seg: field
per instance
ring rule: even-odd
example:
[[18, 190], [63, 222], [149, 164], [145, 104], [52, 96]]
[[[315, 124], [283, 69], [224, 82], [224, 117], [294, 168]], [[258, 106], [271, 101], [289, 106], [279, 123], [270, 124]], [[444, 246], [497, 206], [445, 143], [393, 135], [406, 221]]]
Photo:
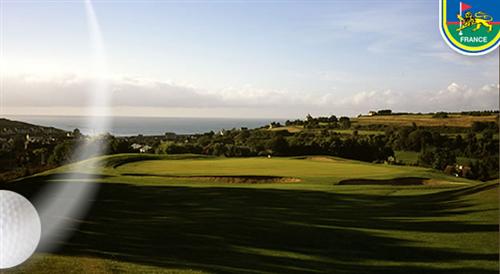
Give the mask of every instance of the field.
[[[358, 135], [380, 135], [384, 134], [384, 131], [370, 130], [364, 130], [342, 129], [337, 129], [331, 130], [327, 130], [332, 133], [336, 133], [344, 135], [351, 135], [356, 131]], [[296, 133], [304, 130], [305, 129], [301, 126], [282, 126], [284, 127], [280, 127], [269, 129], [267, 130], [274, 131], [285, 131], [285, 130], [291, 133]], [[308, 131], [314, 130], [315, 129], [308, 129]], [[315, 130], [320, 131], [322, 129], [316, 129]]]
[[[316, 273], [320, 272], [351, 273], [498, 273], [498, 182], [485, 183], [450, 177], [428, 169], [365, 163], [330, 157], [274, 158], [218, 158], [193, 155], [179, 156], [162, 156], [129, 154], [104, 157], [62, 167], [3, 186], [32, 197], [34, 189], [51, 184], [99, 183], [99, 192], [87, 217], [76, 230], [73, 237], [56, 252], [46, 253], [40, 250], [27, 264], [3, 273], [96, 273], [111, 272], [144, 273]], [[70, 172], [76, 168], [79, 172], [99, 175], [95, 182], [67, 182], [54, 176]], [[372, 179], [368, 185], [344, 185], [346, 179]], [[104, 167], [97, 172], [87, 168], [92, 161], [100, 161]], [[404, 186], [410, 176], [414, 183]]]
[[419, 156], [419, 152], [409, 151], [395, 151], [395, 155], [396, 160], [401, 161], [403, 164], [408, 165], [416, 165], [418, 161]]
[[[359, 126], [368, 126], [379, 125], [399, 127], [404, 126], [412, 126], [414, 122], [418, 127], [454, 127], [466, 129], [472, 127], [473, 122], [497, 122], [498, 120], [496, 115], [479, 116], [456, 114], [448, 114], [448, 118], [434, 118], [432, 114], [406, 114], [402, 115], [388, 115], [360, 116], [355, 118], [351, 118], [351, 122], [354, 127]], [[299, 132], [304, 130], [304, 126], [284, 126], [268, 129], [272, 131], [279, 131], [286, 130], [291, 133]], [[377, 130], [357, 130], [359, 135], [376, 135], [383, 134], [385, 131]], [[354, 129], [336, 129], [329, 131], [333, 132], [350, 135], [353, 133]], [[449, 136], [454, 137], [461, 134], [464, 139], [468, 133], [461, 132], [463, 133], [443, 133]], [[476, 133], [477, 137], [481, 137], [481, 133]], [[498, 134], [494, 134], [494, 138], [498, 138]], [[320, 123], [320, 125], [327, 125], [327, 123]]]
[[493, 122], [497, 121], [496, 115], [486, 116], [475, 116], [455, 114], [450, 114], [448, 118], [434, 118], [429, 114], [424, 114], [420, 115], [414, 114], [409, 115], [368, 116], [362, 116], [354, 119], [354, 125], [374, 125], [376, 124], [398, 126], [411, 126], [413, 122], [418, 126], [437, 126], [460, 127], [471, 127], [473, 122]]

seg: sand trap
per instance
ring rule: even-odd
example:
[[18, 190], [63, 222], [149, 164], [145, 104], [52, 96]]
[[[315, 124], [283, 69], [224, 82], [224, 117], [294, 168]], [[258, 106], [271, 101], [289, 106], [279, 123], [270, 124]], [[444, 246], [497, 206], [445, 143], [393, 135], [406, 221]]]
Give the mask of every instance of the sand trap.
[[402, 177], [404, 178], [384, 179], [349, 179], [343, 180], [338, 183], [340, 185], [390, 185], [399, 186], [420, 185], [434, 185], [455, 184], [452, 182], [446, 181], [426, 178], [410, 177]]
[[273, 183], [294, 183], [302, 181], [298, 178], [289, 177], [271, 176], [200, 176], [190, 177], [190, 178], [203, 179], [207, 179], [213, 181], [228, 183], [233, 183], [237, 184], [238, 183], [254, 184]]
[[302, 180], [298, 178], [289, 177], [273, 176], [246, 175], [236, 176], [238, 175], [234, 175], [209, 176], [189, 176], [167, 175], [138, 174], [134, 173], [125, 173], [121, 175], [130, 176], [149, 176], [167, 178], [192, 179], [221, 182], [225, 183], [236, 184], [254, 184], [277, 183], [292, 183], [301, 182]]
[[339, 162], [339, 160], [331, 158], [332, 157], [322, 156], [310, 156], [305, 158], [308, 160], [320, 161], [329, 162]]
[[328, 162], [338, 162], [345, 161], [342, 159], [334, 158], [327, 156], [300, 156], [298, 157], [294, 157], [294, 159], [305, 160], [319, 161]]

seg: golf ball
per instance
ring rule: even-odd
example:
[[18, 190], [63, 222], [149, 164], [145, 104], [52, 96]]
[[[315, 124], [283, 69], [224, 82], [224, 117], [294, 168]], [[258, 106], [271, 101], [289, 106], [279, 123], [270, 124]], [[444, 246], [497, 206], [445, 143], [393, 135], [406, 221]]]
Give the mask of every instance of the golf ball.
[[0, 190], [0, 269], [10, 268], [19, 265], [28, 259], [34, 252], [37, 247], [40, 240], [41, 230], [41, 225], [39, 216], [34, 206], [23, 196], [12, 191]]

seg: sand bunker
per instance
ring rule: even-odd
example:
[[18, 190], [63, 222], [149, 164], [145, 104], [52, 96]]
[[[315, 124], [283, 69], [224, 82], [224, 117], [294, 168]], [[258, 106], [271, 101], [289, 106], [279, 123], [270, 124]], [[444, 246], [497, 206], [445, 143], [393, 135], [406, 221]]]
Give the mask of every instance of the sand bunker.
[[338, 183], [340, 185], [390, 185], [399, 186], [420, 185], [438, 185], [451, 184], [452, 182], [441, 180], [431, 179], [427, 178], [409, 177], [402, 177], [404, 178], [384, 179], [349, 179], [343, 180]]
[[324, 156], [308, 156], [310, 157], [306, 157], [306, 159], [311, 160], [317, 161], [332, 162], [339, 162], [339, 160], [329, 157], [325, 156]]
[[345, 160], [337, 158], [335, 158], [327, 156], [301, 156], [297, 157], [294, 157], [294, 159], [305, 160], [321, 161], [328, 162], [338, 162], [345, 161]]
[[276, 183], [290, 183], [301, 182], [301, 179], [292, 177], [270, 176], [248, 175], [243, 175], [239, 176], [235, 175], [207, 176], [190, 176], [168, 175], [158, 175], [130, 173], [125, 173], [121, 175], [130, 176], [149, 176], [167, 178], [191, 179], [195, 179], [203, 181], [220, 182], [234, 184], [253, 184]]

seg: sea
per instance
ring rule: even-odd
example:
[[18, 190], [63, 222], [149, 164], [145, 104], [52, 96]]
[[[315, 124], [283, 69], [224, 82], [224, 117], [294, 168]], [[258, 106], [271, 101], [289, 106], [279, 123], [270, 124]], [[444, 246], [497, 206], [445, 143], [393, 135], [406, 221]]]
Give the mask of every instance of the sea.
[[104, 133], [109, 133], [116, 136], [155, 135], [163, 135], [167, 132], [172, 132], [178, 134], [189, 134], [202, 133], [212, 131], [216, 132], [222, 130], [245, 127], [250, 129], [265, 126], [272, 122], [277, 122], [284, 123], [285, 119], [262, 119], [240, 118], [185, 118], [163, 117], [93, 117], [93, 120], [101, 121], [99, 120], [109, 119], [109, 128], [104, 132], [98, 132], [93, 128], [88, 126], [88, 117], [82, 116], [39, 116], [17, 115], [7, 115], [5, 118], [37, 125], [59, 128], [64, 130], [71, 131], [77, 128], [84, 134], [89, 135], [94, 135]]

